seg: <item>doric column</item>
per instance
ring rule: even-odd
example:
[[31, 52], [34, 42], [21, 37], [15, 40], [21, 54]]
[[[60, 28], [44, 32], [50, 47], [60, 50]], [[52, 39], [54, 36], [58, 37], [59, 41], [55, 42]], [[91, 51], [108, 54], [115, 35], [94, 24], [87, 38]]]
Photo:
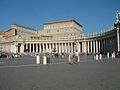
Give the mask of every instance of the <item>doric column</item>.
[[70, 53], [70, 43], [68, 41], [68, 53]]
[[54, 43], [54, 47], [56, 51], [57, 50], [56, 45], [56, 43]]
[[88, 48], [87, 46], [88, 50], [87, 50], [89, 54], [89, 40], [87, 43]]
[[107, 52], [109, 52], [109, 38], [108, 37], [106, 42], [107, 44]]
[[67, 51], [66, 42], [64, 45], [64, 52], [67, 53]]
[[102, 52], [104, 52], [104, 39], [100, 40], [102, 41], [101, 45], [102, 43]]
[[26, 43], [26, 49], [28, 53], [28, 43]]
[[103, 52], [105, 52], [105, 39], [103, 39]]
[[86, 53], [86, 41], [83, 41], [82, 44], [82, 53]]
[[64, 54], [64, 43], [62, 43], [62, 51]]
[[29, 43], [29, 51], [31, 54], [31, 43]]
[[48, 43], [46, 43], [46, 52], [48, 52]]
[[107, 51], [107, 39], [105, 39], [105, 54]]
[[73, 53], [73, 42], [71, 42], [71, 53]]
[[44, 54], [45, 52], [45, 48], [44, 43], [42, 43], [43, 51]]
[[98, 43], [96, 39], [96, 53], [98, 53]]
[[66, 43], [66, 53], [70, 52], [69, 51], [69, 49], [68, 44], [70, 43]]
[[93, 50], [92, 40], [90, 45], [91, 47], [91, 52], [92, 54]]
[[[10, 49], [11, 48], [10, 52], [17, 53], [18, 53], [18, 47], [19, 47], [18, 43], [14, 42], [16, 43], [10, 45]], [[1, 52], [3, 48], [4, 49], [3, 47], [1, 50]], [[6, 48], [6, 50], [7, 50], [7, 49]]]
[[38, 43], [36, 43], [36, 51], [38, 54]]
[[100, 52], [102, 52], [102, 40], [100, 40]]
[[94, 52], [95, 54], [96, 44], [95, 46], [95, 41], [93, 41], [93, 46]]
[[51, 43], [49, 43], [49, 52], [51, 53], [52, 52], [51, 49]]
[[46, 46], [47, 46], [45, 42], [44, 44], [44, 53], [46, 53]]
[[20, 53], [24, 53], [24, 47], [25, 49], [24, 44], [25, 43], [22, 43], [20, 49]]
[[36, 43], [34, 43], [34, 54], [36, 51]]
[[53, 43], [50, 43], [51, 53], [53, 50]]
[[59, 43], [57, 43], [57, 48], [59, 54]]
[[100, 52], [100, 46], [101, 48], [100, 44], [100, 40], [98, 40], [98, 52]]
[[63, 43], [61, 43], [62, 53], [64, 52]]
[[45, 54], [47, 51], [47, 43], [45, 43]]
[[54, 46], [54, 43], [52, 43], [52, 51], [55, 47]]
[[75, 52], [75, 43], [73, 42], [72, 46], [73, 44], [73, 52]]
[[35, 44], [33, 42], [33, 54], [35, 51]]
[[41, 48], [41, 43], [39, 43], [39, 50], [40, 54], [42, 49]]
[[61, 48], [60, 43], [58, 43], [59, 47], [59, 53], [61, 53]]
[[56, 42], [55, 44], [56, 52], [58, 52], [58, 46]]
[[120, 33], [119, 30], [120, 30], [117, 26], [117, 51], [120, 51]]
[[80, 44], [81, 43], [77, 42], [77, 50], [80, 54]]

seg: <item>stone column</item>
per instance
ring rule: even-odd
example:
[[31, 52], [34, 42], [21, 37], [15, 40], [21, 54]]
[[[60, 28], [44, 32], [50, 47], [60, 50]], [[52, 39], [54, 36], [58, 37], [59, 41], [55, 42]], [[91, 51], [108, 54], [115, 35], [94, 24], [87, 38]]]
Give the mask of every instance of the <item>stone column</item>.
[[95, 41], [93, 41], [93, 46], [94, 52], [95, 54], [96, 44], [95, 46]]
[[35, 46], [34, 48], [35, 44], [33, 42], [33, 54], [35, 51]]
[[120, 33], [119, 30], [120, 30], [117, 26], [117, 51], [120, 51]]
[[98, 53], [98, 43], [96, 39], [96, 53]]
[[69, 50], [68, 49], [69, 48], [68, 45], [70, 43], [66, 43], [66, 49], [67, 51], [66, 52], [67, 54]]
[[64, 52], [63, 43], [62, 44], [62, 54]]
[[77, 46], [77, 50], [80, 54], [80, 43], [78, 41]]
[[87, 49], [88, 48], [87, 52], [88, 51], [87, 53], [89, 53], [89, 41], [88, 42], [87, 41], [88, 45]]
[[99, 46], [98, 49], [100, 53], [100, 48], [101, 50], [100, 46], [101, 48], [100, 44], [101, 46], [100, 41], [99, 39], [98, 43], [99, 41], [98, 46]]
[[100, 52], [102, 52], [103, 48], [103, 44], [102, 46], [103, 43], [101, 39], [99, 43], [100, 43]]
[[73, 53], [73, 42], [71, 42], [71, 53]]
[[[18, 46], [19, 48], [18, 43], [14, 42], [15, 43], [10, 44], [10, 50], [11, 48], [10, 52], [14, 53], [18, 53]], [[0, 46], [2, 47], [1, 50], [2, 51], [4, 51], [4, 49], [9, 50], [6, 48], [9, 46], [5, 47], [4, 47]]]
[[34, 53], [36, 53], [36, 43], [34, 43]]
[[90, 45], [91, 47], [91, 52], [92, 54], [93, 50], [92, 40]]
[[65, 51], [65, 44], [63, 42], [62, 50], [63, 48], [63, 54]]
[[47, 43], [45, 43], [45, 54], [47, 51]]
[[110, 41], [108, 37], [107, 40], [107, 52], [111, 51], [109, 50], [110, 42], [108, 41]]
[[26, 43], [26, 49], [28, 53], [28, 43]]
[[48, 43], [46, 43], [46, 52], [48, 52]]
[[59, 42], [58, 46], [59, 44], [59, 53], [61, 53], [61, 44]]
[[24, 43], [22, 43], [20, 49], [20, 53], [24, 53]]
[[49, 52], [51, 53], [52, 52], [51, 49], [51, 43], [49, 43]]
[[70, 53], [70, 43], [68, 41], [68, 53]]
[[74, 51], [72, 52], [76, 52], [77, 48], [77, 42], [75, 41], [73, 45], [74, 45]]
[[37, 54], [39, 52], [38, 48], [39, 50], [39, 44], [37, 42], [36, 46], [37, 44], [36, 50]]
[[56, 42], [55, 44], [56, 52], [58, 52], [58, 46]]
[[105, 45], [105, 40], [103, 38], [102, 42], [103, 46], [103, 50], [102, 50], [104, 53]]
[[102, 48], [102, 52], [104, 52], [104, 39], [100, 40], [102, 41], [101, 44]]
[[86, 41], [83, 41], [82, 44], [82, 53], [86, 53]]
[[44, 43], [42, 43], [43, 51], [44, 54], [45, 52], [45, 50]]
[[107, 53], [107, 39], [105, 39], [105, 53]]
[[67, 52], [66, 43], [64, 45], [64, 52], [66, 53]]
[[29, 43], [29, 51], [31, 54], [31, 43]]
[[59, 43], [57, 43], [57, 49], [58, 51], [57, 52], [59, 53]]
[[52, 45], [54, 44], [50, 43], [50, 51], [52, 54], [53, 46]]
[[16, 47], [16, 53], [18, 53], [18, 44]]
[[39, 43], [39, 53], [41, 53], [41, 43]]
[[54, 46], [54, 43], [52, 43], [52, 51], [55, 47]]

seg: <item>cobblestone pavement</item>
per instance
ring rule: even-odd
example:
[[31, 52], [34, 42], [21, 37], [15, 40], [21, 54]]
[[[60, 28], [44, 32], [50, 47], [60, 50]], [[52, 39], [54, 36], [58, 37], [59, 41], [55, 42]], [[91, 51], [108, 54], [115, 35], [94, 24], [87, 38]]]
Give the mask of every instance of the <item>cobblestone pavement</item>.
[[120, 90], [120, 62], [119, 58], [112, 59], [112, 58], [106, 59], [108, 58], [103, 58], [103, 60], [96, 61], [93, 56], [88, 56], [84, 55], [79, 58], [81, 58], [79, 63], [77, 64], [72, 64], [74, 65], [67, 64], [67, 61], [68, 57], [62, 58], [57, 61], [57, 59], [52, 59], [52, 56], [51, 59], [51, 64], [47, 65], [36, 65], [35, 63], [35, 59], [34, 57], [26, 56], [21, 57], [12, 59], [0, 59], [0, 90]]

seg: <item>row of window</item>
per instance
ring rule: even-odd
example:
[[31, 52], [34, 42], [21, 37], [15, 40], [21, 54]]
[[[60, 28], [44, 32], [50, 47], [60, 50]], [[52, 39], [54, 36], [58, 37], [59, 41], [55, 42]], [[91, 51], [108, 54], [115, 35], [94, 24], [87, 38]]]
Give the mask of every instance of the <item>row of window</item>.
[[53, 38], [51, 37], [31, 37], [31, 40], [51, 40]]

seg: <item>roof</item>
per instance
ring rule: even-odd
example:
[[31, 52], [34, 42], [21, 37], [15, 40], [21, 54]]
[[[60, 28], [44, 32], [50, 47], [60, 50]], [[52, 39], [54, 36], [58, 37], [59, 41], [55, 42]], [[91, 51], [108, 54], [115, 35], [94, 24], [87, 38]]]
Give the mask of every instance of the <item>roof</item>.
[[52, 22], [44, 23], [44, 25], [57, 23], [70, 22], [74, 22], [80, 26], [82, 27], [83, 26], [76, 21], [76, 20], [71, 19], [69, 20], [64, 20], [56, 21]]
[[18, 24], [11, 24], [13, 25], [17, 25], [15, 26], [21, 27], [32, 30], [37, 30], [26, 26], [25, 26]]

